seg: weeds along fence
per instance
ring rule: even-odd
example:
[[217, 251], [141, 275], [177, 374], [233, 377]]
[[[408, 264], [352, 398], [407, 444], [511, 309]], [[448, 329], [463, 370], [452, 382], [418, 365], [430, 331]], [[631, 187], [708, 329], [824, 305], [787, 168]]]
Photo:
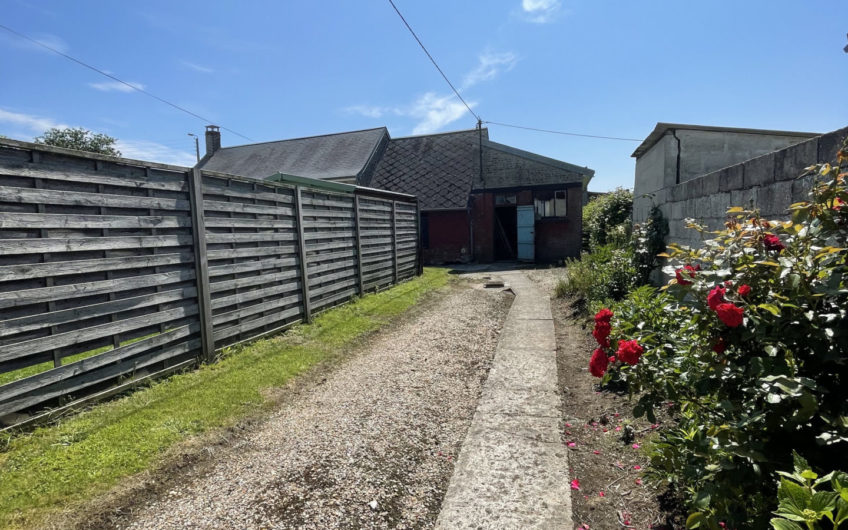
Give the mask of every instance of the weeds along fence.
[[0, 140], [0, 427], [35, 422], [82, 403], [122, 391], [139, 382], [213, 359], [222, 348], [276, 332], [368, 291], [384, 288], [414, 276], [419, 270], [417, 201], [411, 196], [278, 174], [273, 182], [152, 163], [113, 158], [9, 140]]

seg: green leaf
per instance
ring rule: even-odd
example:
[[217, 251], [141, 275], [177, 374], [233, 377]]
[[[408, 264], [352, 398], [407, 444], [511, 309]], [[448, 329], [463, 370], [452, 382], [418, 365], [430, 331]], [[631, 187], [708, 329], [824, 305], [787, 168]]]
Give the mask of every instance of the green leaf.
[[809, 503], [812, 497], [810, 491], [805, 487], [790, 481], [782, 477], [778, 491], [778, 497], [780, 500], [780, 505], [781, 509], [786, 508], [793, 508], [792, 512], [802, 513]]
[[696, 512], [689, 515], [687, 519], [685, 524], [687, 529], [693, 529], [697, 528], [706, 527], [708, 523], [708, 519], [702, 512]]
[[793, 462], [793, 466], [796, 473], [801, 473], [806, 470], [810, 469], [809, 463], [799, 454], [794, 449], [792, 452]]
[[845, 502], [848, 502], [848, 473], [837, 471], [839, 472], [834, 472], [831, 483], [835, 492], [837, 492]]
[[776, 305], [772, 304], [767, 304], [763, 303], [765, 304], [760, 304], [756, 307], [758, 307], [765, 310], [769, 312], [775, 316], [780, 316], [780, 310]]
[[707, 509], [709, 507], [711, 499], [711, 495], [705, 491], [700, 491], [697, 495], [693, 505], [695, 508], [702, 511]]
[[812, 497], [809, 507], [811, 509], [823, 516], [827, 512], [831, 512], [836, 508], [837, 500], [840, 496], [836, 493], [832, 492], [816, 492]]
[[837, 512], [834, 518], [835, 526], [838, 527], [838, 525], [848, 519], [848, 502], [842, 498], [838, 498], [836, 503], [837, 507]]
[[795, 522], [780, 518], [773, 518], [770, 522], [772, 526], [775, 530], [803, 530], [803, 528]]

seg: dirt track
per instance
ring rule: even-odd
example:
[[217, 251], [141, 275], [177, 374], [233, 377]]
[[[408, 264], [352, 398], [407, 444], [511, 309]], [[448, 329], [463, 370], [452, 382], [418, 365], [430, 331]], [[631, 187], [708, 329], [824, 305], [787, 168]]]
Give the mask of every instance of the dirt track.
[[99, 525], [140, 528], [428, 528], [435, 522], [457, 454], [473, 414], [511, 295], [475, 288], [461, 282], [417, 309], [407, 318], [372, 337], [346, 360], [284, 405], [269, 420], [259, 425], [201, 469], [181, 469], [182, 477], [153, 498], [113, 511], [119, 516]]

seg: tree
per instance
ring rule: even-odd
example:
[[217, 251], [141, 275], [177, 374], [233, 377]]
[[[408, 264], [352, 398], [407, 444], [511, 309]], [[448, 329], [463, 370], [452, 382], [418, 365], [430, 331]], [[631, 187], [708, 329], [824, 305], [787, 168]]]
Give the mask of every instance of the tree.
[[83, 128], [51, 128], [41, 136], [35, 138], [36, 143], [77, 150], [80, 151], [92, 152], [117, 157], [121, 156], [121, 152], [113, 146], [118, 140], [107, 135], [90, 131]]

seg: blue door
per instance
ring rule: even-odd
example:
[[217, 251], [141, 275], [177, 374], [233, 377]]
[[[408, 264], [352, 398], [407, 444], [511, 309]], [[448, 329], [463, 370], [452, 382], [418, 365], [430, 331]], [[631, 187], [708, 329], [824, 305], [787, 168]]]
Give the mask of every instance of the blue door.
[[535, 217], [534, 206], [517, 206], [517, 245], [518, 249], [517, 256], [520, 261], [534, 261], [535, 253], [534, 243], [535, 239]]

